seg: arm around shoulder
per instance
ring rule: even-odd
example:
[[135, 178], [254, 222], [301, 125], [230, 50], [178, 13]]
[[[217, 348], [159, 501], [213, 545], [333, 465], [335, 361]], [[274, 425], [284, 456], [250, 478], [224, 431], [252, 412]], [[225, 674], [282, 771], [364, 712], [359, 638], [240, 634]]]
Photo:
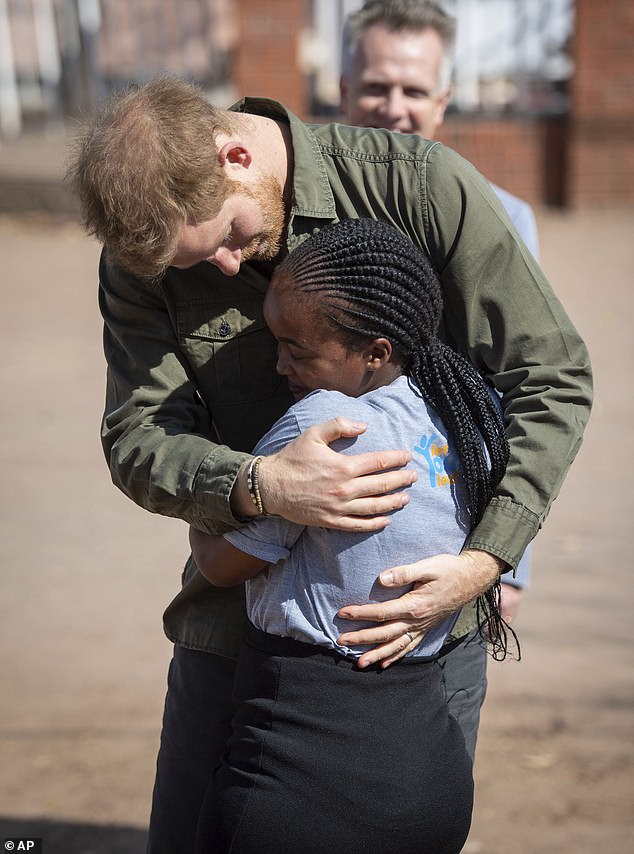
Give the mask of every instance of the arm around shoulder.
[[425, 188], [431, 256], [441, 273], [445, 302], [445, 333], [450, 344], [470, 357], [501, 394], [511, 453], [505, 476], [481, 523], [468, 540], [468, 547], [492, 552], [515, 568], [523, 551], [542, 524], [580, 446], [592, 403], [592, 376], [589, 355], [580, 336], [534, 258], [505, 223], [494, 191], [473, 167], [449, 149], [440, 146], [431, 152]]

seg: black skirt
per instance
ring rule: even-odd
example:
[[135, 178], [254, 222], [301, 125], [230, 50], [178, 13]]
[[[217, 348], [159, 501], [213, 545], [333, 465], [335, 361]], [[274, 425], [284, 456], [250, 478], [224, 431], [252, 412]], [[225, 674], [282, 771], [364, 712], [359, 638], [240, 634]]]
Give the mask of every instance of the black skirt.
[[251, 628], [239, 659], [234, 690], [235, 714], [227, 754], [214, 775], [200, 818], [197, 852], [219, 854], [368, 854], [458, 854], [469, 832], [473, 795], [471, 765], [458, 724], [448, 714], [438, 663], [400, 662], [385, 669], [359, 669], [353, 660], [316, 646], [273, 636]]

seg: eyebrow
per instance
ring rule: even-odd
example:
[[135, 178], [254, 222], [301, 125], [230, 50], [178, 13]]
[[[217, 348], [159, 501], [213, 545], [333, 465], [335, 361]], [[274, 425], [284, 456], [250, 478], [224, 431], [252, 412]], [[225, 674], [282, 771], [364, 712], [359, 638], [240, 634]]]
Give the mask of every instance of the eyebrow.
[[290, 344], [304, 350], [310, 349], [293, 339], [283, 336], [281, 336], [275, 339], [279, 342]]

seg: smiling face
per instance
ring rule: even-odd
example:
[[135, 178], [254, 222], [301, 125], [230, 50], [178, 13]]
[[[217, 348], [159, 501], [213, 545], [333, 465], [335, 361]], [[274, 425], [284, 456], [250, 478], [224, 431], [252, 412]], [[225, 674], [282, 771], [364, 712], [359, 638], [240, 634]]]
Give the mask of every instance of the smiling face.
[[414, 133], [432, 140], [443, 120], [449, 92], [441, 89], [441, 74], [444, 57], [443, 41], [434, 29], [392, 31], [383, 24], [375, 24], [364, 31], [359, 40], [348, 76], [342, 82], [342, 110], [348, 123], [366, 127], [385, 128], [406, 133]]
[[188, 268], [202, 261], [207, 261], [215, 265], [227, 276], [237, 275], [241, 263], [253, 258], [259, 260], [271, 260], [279, 254], [284, 225], [285, 213], [281, 189], [278, 182], [271, 175], [263, 177], [257, 185], [252, 187], [234, 182], [236, 189], [225, 200], [218, 214], [213, 219], [194, 224], [187, 224], [181, 228], [175, 254], [170, 265], [180, 268]]
[[366, 392], [392, 381], [400, 372], [395, 361], [391, 361], [392, 347], [385, 339], [363, 342], [353, 349], [342, 342], [342, 333], [334, 330], [318, 309], [319, 297], [308, 295], [298, 290], [289, 274], [275, 273], [268, 288], [264, 304], [264, 317], [278, 344], [277, 372], [287, 378], [290, 391], [296, 401], [317, 389], [337, 390], [351, 397], [357, 397]]

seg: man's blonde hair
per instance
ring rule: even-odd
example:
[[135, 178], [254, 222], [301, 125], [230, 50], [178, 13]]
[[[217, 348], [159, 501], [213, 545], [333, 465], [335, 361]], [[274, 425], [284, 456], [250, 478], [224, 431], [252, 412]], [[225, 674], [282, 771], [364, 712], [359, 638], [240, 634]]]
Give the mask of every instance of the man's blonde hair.
[[198, 88], [182, 81], [162, 77], [113, 96], [103, 109], [87, 122], [78, 135], [66, 176], [79, 198], [82, 223], [85, 229], [108, 247], [116, 261], [139, 276], [156, 277], [161, 275], [174, 256], [181, 227], [186, 223], [204, 221], [217, 215], [227, 195], [228, 185], [220, 165], [215, 138], [219, 131], [231, 133], [237, 129], [236, 115], [213, 107]]

